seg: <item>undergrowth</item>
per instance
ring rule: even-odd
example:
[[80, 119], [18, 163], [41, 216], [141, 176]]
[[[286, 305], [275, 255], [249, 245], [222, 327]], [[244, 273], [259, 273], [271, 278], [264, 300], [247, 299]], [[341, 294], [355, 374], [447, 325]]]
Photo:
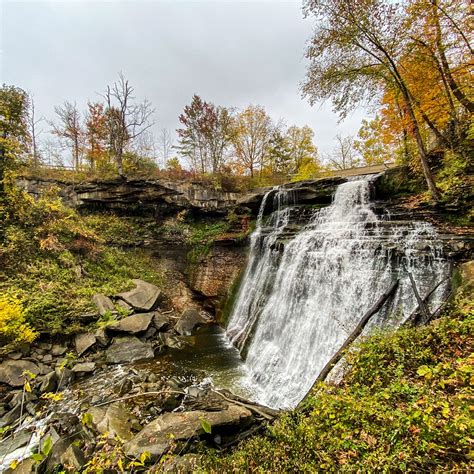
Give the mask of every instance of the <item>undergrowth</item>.
[[[128, 224], [112, 217], [82, 216], [62, 204], [53, 189], [50, 193], [36, 200], [12, 185], [0, 203], [0, 217], [3, 224], [0, 230], [0, 293], [20, 303], [25, 324], [24, 332], [31, 328], [40, 331], [68, 333], [78, 330], [82, 323], [81, 315], [95, 310], [90, 299], [96, 293], [114, 294], [130, 287], [132, 278], [140, 278], [158, 285], [163, 285], [163, 273], [143, 250], [137, 249], [124, 250], [119, 244], [124, 242], [120, 240], [123, 235], [131, 236]], [[108, 243], [115, 234], [119, 242], [114, 245]]]

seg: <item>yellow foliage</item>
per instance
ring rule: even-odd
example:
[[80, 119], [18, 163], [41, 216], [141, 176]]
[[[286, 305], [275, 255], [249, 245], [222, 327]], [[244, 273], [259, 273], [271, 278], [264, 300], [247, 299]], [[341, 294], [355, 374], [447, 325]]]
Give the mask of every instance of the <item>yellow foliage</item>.
[[36, 338], [37, 333], [31, 329], [29, 325], [25, 321], [22, 304], [18, 298], [11, 296], [0, 295], [0, 339], [4, 339], [8, 343], [32, 342]]

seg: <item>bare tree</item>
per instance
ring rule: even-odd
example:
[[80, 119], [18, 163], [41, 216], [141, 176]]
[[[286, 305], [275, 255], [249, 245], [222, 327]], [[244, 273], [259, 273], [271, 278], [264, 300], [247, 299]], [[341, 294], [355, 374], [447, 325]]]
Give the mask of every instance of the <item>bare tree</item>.
[[37, 118], [35, 106], [34, 97], [31, 93], [28, 93], [29, 99], [29, 107], [27, 119], [28, 131], [30, 136], [31, 144], [31, 152], [32, 158], [34, 165], [38, 165], [40, 159], [38, 146], [37, 139], [42, 132], [43, 131], [38, 129], [38, 125], [43, 121], [44, 121], [44, 117]]
[[327, 157], [328, 163], [333, 167], [340, 170], [345, 169], [351, 168], [359, 164], [359, 158], [356, 150], [354, 146], [354, 139], [352, 136], [348, 136], [344, 137], [340, 135], [336, 135], [337, 146], [333, 150]]
[[60, 123], [49, 123], [52, 127], [52, 133], [57, 136], [63, 141], [66, 142], [67, 146], [71, 149], [73, 161], [73, 165], [76, 170], [80, 169], [82, 148], [83, 132], [81, 124], [80, 113], [77, 108], [76, 103], [73, 104], [65, 100], [64, 105], [55, 107], [55, 112]]
[[119, 80], [112, 85], [107, 87], [104, 97], [106, 101], [106, 113], [109, 138], [109, 148], [115, 159], [119, 175], [124, 176], [123, 165], [123, 155], [129, 145], [153, 125], [150, 119], [154, 111], [150, 102], [146, 99], [140, 103], [135, 103], [134, 89], [129, 83], [122, 73], [119, 73]]
[[159, 151], [159, 155], [162, 161], [162, 168], [164, 169], [167, 163], [170, 158], [173, 147], [173, 141], [171, 133], [167, 128], [162, 128], [160, 132], [158, 139]]

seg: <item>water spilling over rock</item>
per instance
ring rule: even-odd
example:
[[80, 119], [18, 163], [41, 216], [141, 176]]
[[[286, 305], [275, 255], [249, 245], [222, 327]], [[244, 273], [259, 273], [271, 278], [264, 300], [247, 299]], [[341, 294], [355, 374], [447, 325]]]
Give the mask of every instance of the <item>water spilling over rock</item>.
[[[365, 313], [397, 278], [400, 282], [396, 296], [371, 321], [366, 330], [375, 325], [380, 327], [395, 326], [404, 321], [416, 307], [417, 303], [409, 277], [411, 273], [420, 292], [424, 296], [449, 273], [449, 265], [442, 255], [442, 247], [432, 226], [421, 222], [392, 222], [382, 219], [375, 214], [370, 203], [370, 177], [347, 182], [338, 186], [332, 205], [316, 211], [304, 228], [295, 231], [292, 217], [294, 209], [291, 195], [282, 188], [272, 190], [263, 198], [255, 232], [252, 236], [250, 260], [227, 328], [228, 335], [244, 356], [261, 403], [274, 407], [293, 407], [301, 400], [325, 365], [347, 338]], [[433, 295], [432, 304], [436, 307], [446, 289], [446, 285], [440, 285]], [[272, 195], [274, 212], [267, 218], [263, 216]]]

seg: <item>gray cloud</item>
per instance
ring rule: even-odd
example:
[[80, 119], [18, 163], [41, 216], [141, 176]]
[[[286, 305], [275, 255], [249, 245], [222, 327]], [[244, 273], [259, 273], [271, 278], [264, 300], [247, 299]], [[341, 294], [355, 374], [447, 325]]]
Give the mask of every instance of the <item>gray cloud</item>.
[[309, 125], [315, 130], [317, 146], [324, 151], [331, 150], [335, 134], [356, 133], [364, 113], [360, 110], [339, 126], [329, 104], [311, 107], [300, 97], [299, 86], [305, 75], [304, 47], [312, 32], [311, 20], [303, 20], [300, 2], [256, 1], [101, 1], [30, 1], [4, 0], [2, 7], [2, 57], [1, 70], [2, 82], [15, 84], [33, 92], [40, 113], [52, 119], [54, 106], [68, 98], [84, 107], [88, 99], [97, 99], [107, 84], [113, 82], [121, 70], [136, 89], [137, 98], [149, 98], [156, 109], [156, 129], [178, 127], [177, 117], [194, 93], [217, 104], [241, 108], [251, 103], [264, 105], [274, 119], [284, 118], [287, 124]]

